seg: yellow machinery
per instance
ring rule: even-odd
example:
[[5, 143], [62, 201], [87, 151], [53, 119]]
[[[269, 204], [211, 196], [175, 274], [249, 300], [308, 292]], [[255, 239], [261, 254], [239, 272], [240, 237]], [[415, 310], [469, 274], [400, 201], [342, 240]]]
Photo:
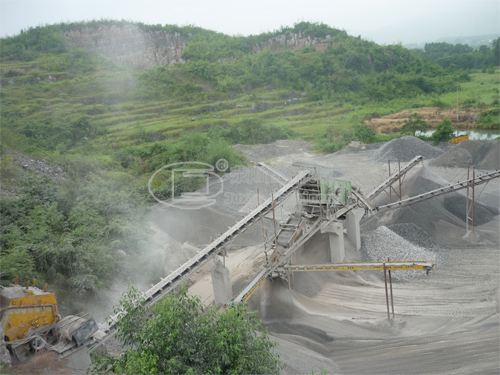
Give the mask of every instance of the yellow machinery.
[[[81, 316], [75, 316], [71, 315], [61, 319], [57, 306], [55, 295], [47, 291], [46, 284], [43, 291], [36, 287], [34, 279], [33, 286], [29, 286], [29, 280], [26, 287], [18, 285], [16, 276], [16, 282], [8, 287], [0, 287], [0, 326], [4, 332], [5, 345], [11, 353], [11, 359], [13, 364], [23, 363], [32, 358], [39, 350], [55, 352], [58, 359], [74, 355], [79, 358], [82, 354], [76, 354], [81, 349], [95, 342], [94, 335], [98, 330], [97, 324], [93, 318], [87, 319]], [[90, 363], [90, 357], [86, 361]]]
[[285, 271], [355, 271], [384, 270], [384, 266], [387, 271], [404, 270], [424, 270], [427, 272], [434, 269], [437, 263], [426, 261], [399, 261], [391, 262], [389, 261], [384, 263], [380, 262], [362, 262], [340, 263], [309, 264], [299, 265], [286, 265], [281, 268]]
[[50, 326], [62, 319], [58, 311], [56, 299], [54, 294], [40, 289], [35, 286], [29, 287], [29, 281], [26, 287], [14, 284], [9, 287], [3, 287], [0, 291], [0, 323], [3, 327], [6, 340], [11, 342], [29, 337], [31, 333]]
[[424, 270], [427, 274], [436, 267], [436, 262], [424, 261], [399, 261], [389, 262], [365, 262], [310, 264], [294, 265], [289, 264], [274, 268], [272, 273], [268, 268], [262, 269], [246, 287], [229, 302], [230, 306], [241, 304], [246, 302], [268, 276], [276, 277], [285, 272], [316, 271], [362, 271], [385, 270], [390, 271], [401, 270]]
[[465, 140], [469, 140], [469, 135], [467, 134], [468, 135], [463, 135], [455, 137], [455, 135], [448, 143], [457, 144]]

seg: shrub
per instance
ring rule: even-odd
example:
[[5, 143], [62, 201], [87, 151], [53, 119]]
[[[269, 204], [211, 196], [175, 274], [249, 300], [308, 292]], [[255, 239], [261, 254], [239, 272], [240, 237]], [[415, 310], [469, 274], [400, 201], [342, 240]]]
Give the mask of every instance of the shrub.
[[440, 142], [448, 142], [452, 138], [455, 131], [449, 119], [445, 118], [441, 123], [436, 126], [436, 130], [433, 134], [432, 136], [434, 143], [434, 144], [438, 144]]
[[251, 314], [247, 306], [237, 306], [221, 311], [215, 308], [208, 309], [200, 303], [200, 298], [188, 295], [187, 287], [183, 286], [179, 293], [166, 297], [155, 305], [149, 317], [143, 302], [143, 294], [131, 286], [115, 308], [115, 312], [121, 317], [118, 323], [119, 330], [115, 337], [128, 349], [119, 357], [105, 355], [93, 363], [90, 372], [95, 373], [113, 372], [119, 374], [203, 374], [207, 373], [218, 374], [255, 374], [259, 373], [276, 374], [284, 367], [279, 360], [279, 354], [273, 350], [277, 343], [270, 341], [267, 329], [264, 331], [255, 311]]
[[365, 124], [361, 125], [359, 125], [354, 127], [354, 139], [361, 142], [369, 144], [374, 142], [376, 138], [376, 132]]
[[423, 132], [426, 131], [428, 126], [426, 122], [422, 120], [422, 116], [421, 116], [416, 113], [412, 113], [406, 121], [405, 119], [402, 127], [401, 130], [402, 135], [403, 134], [410, 134], [414, 137], [417, 131]]
[[445, 108], [447, 107], [446, 103], [445, 103], [439, 98], [434, 98], [431, 103], [431, 104], [433, 107], [437, 107], [441, 109]]

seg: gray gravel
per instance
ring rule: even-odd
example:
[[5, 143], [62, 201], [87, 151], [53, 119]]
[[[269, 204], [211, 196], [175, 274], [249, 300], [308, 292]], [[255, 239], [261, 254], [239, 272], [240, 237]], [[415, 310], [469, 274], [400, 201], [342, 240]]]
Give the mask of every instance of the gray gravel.
[[371, 157], [373, 160], [385, 162], [388, 160], [394, 160], [409, 161], [419, 154], [426, 159], [430, 159], [437, 158], [445, 152], [439, 148], [432, 146], [417, 138], [410, 136], [406, 136], [401, 138], [395, 139], [387, 143], [372, 153]]
[[[392, 261], [433, 261], [438, 262], [438, 256], [436, 252], [417, 245], [404, 238], [385, 226], [381, 226], [374, 231], [370, 233], [362, 235], [362, 247], [360, 251], [364, 261], [379, 262], [386, 261], [389, 256]], [[417, 227], [410, 224], [404, 227], [404, 230], [400, 228], [400, 232], [404, 232], [406, 236], [416, 242], [424, 244], [426, 236], [424, 231]], [[424, 271], [392, 271], [392, 278], [397, 281], [407, 281], [415, 277], [425, 275]]]
[[389, 229], [406, 240], [419, 247], [422, 247], [428, 249], [438, 249], [439, 245], [427, 232], [413, 223], [403, 223], [399, 224], [395, 224], [388, 226]]

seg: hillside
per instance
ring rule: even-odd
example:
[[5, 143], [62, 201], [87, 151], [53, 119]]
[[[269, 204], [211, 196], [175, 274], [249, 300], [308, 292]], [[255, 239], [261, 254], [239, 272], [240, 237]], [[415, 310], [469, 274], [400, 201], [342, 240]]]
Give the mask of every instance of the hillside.
[[[455, 107], [456, 86], [460, 85], [459, 108], [470, 108], [479, 117], [474, 126], [498, 128], [498, 75], [443, 67], [430, 59], [397, 45], [380, 46], [323, 24], [301, 23], [272, 32], [248, 37], [230, 36], [194, 27], [133, 24], [123, 21], [94, 21], [31, 28], [16, 36], [2, 39], [0, 49], [1, 148], [2, 194], [0, 209], [2, 216], [2, 266], [7, 268], [0, 281], [7, 284], [15, 274], [53, 283], [62, 290], [79, 292], [86, 298], [93, 298], [96, 291], [107, 288], [119, 274], [126, 285], [128, 271], [135, 268], [154, 269], [149, 274], [152, 279], [160, 277], [163, 271], [154, 268], [156, 253], [151, 254], [151, 232], [147, 225], [148, 210], [152, 202], [146, 184], [152, 173], [166, 164], [194, 160], [212, 164], [224, 157], [232, 167], [246, 162], [231, 146], [237, 144], [249, 145], [299, 137], [315, 143], [319, 151], [334, 152], [354, 139], [371, 143], [398, 137], [398, 128], [391, 128], [386, 135], [377, 134], [362, 121], [423, 107]], [[166, 178], [153, 187], [158, 197], [171, 198], [170, 180]], [[181, 180], [177, 192], [197, 188], [196, 181]], [[70, 292], [63, 300], [70, 301]]]

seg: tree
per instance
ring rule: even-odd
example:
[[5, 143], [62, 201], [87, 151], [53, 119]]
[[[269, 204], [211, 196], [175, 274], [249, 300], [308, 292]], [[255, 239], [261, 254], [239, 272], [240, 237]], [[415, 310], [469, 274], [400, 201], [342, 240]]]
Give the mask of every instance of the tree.
[[279, 355], [272, 350], [276, 343], [269, 340], [267, 329], [262, 331], [256, 312], [250, 313], [246, 306], [231, 307], [220, 313], [216, 308], [206, 309], [200, 302], [200, 298], [188, 295], [187, 287], [183, 286], [179, 293], [165, 298], [156, 305], [150, 314], [143, 304], [143, 294], [131, 286], [115, 307], [115, 313], [124, 314], [118, 323], [117, 339], [121, 341], [126, 351], [118, 358], [106, 355], [94, 362], [90, 370], [94, 373], [103, 373], [107, 368], [118, 374], [196, 374], [200, 373], [225, 374], [279, 374], [279, 370], [285, 367], [279, 361]]
[[453, 128], [450, 120], [446, 118], [441, 122], [441, 123], [437, 125], [436, 130], [432, 135], [432, 138], [434, 142], [434, 144], [438, 144], [440, 142], [448, 142], [453, 136], [454, 132], [454, 128]]
[[377, 136], [376, 132], [365, 124], [361, 124], [363, 125], [359, 125], [354, 128], [354, 136], [355, 140], [363, 142], [369, 144], [375, 142]]
[[422, 121], [422, 116], [421, 116], [416, 113], [411, 114], [408, 119], [404, 121], [401, 131], [402, 134], [410, 134], [414, 136], [415, 136], [416, 132], [419, 131], [423, 132], [427, 130], [428, 125], [427, 124], [423, 119]]

